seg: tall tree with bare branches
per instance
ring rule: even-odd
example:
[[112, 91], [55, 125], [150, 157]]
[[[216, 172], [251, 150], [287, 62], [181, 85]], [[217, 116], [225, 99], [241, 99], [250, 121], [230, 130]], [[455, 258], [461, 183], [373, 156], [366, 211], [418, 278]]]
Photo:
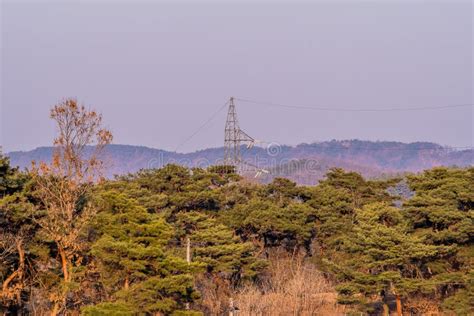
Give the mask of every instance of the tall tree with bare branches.
[[112, 141], [112, 135], [110, 131], [102, 127], [102, 116], [93, 110], [89, 110], [72, 99], [67, 99], [52, 108], [50, 116], [57, 124], [58, 134], [54, 142], [55, 148], [51, 164], [42, 163], [33, 165], [32, 171], [36, 195], [41, 203], [42, 212], [40, 217], [34, 218], [47, 238], [54, 242], [61, 266], [63, 283], [57, 293], [50, 293], [50, 300], [54, 303], [50, 314], [55, 315], [66, 306], [67, 294], [74, 280], [73, 267], [79, 265], [82, 259], [80, 254], [85, 244], [81, 240], [81, 234], [89, 221], [95, 213], [95, 209], [91, 203], [87, 202], [87, 197], [95, 183], [101, 179], [103, 168], [103, 163], [101, 155], [105, 146]]

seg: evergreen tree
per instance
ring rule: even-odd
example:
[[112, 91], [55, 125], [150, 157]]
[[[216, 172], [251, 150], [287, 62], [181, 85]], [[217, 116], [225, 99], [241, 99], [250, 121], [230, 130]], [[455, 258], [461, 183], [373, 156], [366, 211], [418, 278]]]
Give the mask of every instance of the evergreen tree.
[[454, 311], [460, 315], [466, 315], [474, 312], [473, 287], [474, 280], [472, 272], [474, 267], [473, 257], [474, 223], [474, 168], [462, 169], [450, 168], [434, 168], [421, 174], [408, 177], [410, 188], [415, 191], [415, 195], [409, 200], [404, 205], [416, 235], [423, 236], [428, 244], [433, 245], [455, 246], [457, 250], [456, 256], [445, 260], [434, 261], [428, 264], [430, 273], [436, 281], [434, 288], [438, 293], [443, 293], [442, 297], [446, 299], [442, 306], [447, 310]]
[[208, 273], [220, 276], [228, 280], [238, 281], [242, 278], [248, 278], [256, 276], [262, 269], [265, 265], [264, 261], [257, 258], [254, 254], [255, 248], [251, 243], [242, 241], [239, 237], [235, 235], [232, 229], [218, 222], [215, 218], [200, 212], [192, 211], [194, 212], [182, 212], [177, 215], [177, 224], [181, 229], [181, 239], [190, 238], [192, 244], [193, 262], [204, 264]]
[[244, 204], [237, 205], [232, 209], [222, 214], [224, 221], [245, 239], [263, 242], [262, 247], [283, 245], [290, 250], [296, 247], [308, 245], [313, 235], [314, 225], [312, 221], [314, 214], [314, 210], [310, 207], [304, 204], [297, 202], [289, 202], [285, 207], [280, 207], [269, 200], [255, 198]]
[[25, 295], [26, 289], [30, 281], [27, 268], [27, 259], [28, 253], [35, 244], [33, 239], [37, 229], [36, 225], [31, 221], [28, 210], [32, 210], [34, 206], [29, 199], [27, 184], [30, 178], [26, 174], [19, 172], [18, 168], [11, 168], [9, 158], [4, 156], [0, 153], [0, 274], [1, 286], [0, 299], [3, 306], [11, 313], [22, 313], [23, 306], [22, 296]]
[[385, 190], [392, 182], [376, 181], [367, 181], [360, 175], [354, 172], [346, 172], [338, 167], [329, 171], [325, 178], [315, 187], [311, 189], [312, 198], [306, 203], [315, 209], [315, 223], [316, 229], [315, 242], [315, 246], [319, 248], [319, 255], [336, 259], [340, 254], [338, 249], [348, 233], [351, 232], [355, 219], [356, 209], [373, 202], [383, 201], [390, 202], [394, 199]]
[[162, 218], [155, 214], [151, 214], [134, 200], [121, 193], [107, 191], [101, 193], [97, 199], [97, 203], [101, 206], [101, 210], [97, 216], [95, 226], [100, 238], [93, 244], [91, 254], [96, 258], [101, 277], [102, 284], [112, 300], [84, 310], [86, 314], [105, 310], [116, 307], [118, 312], [128, 312], [134, 314], [170, 313], [183, 309], [186, 302], [191, 302], [199, 296], [193, 288], [193, 278], [191, 273], [196, 267], [187, 264], [184, 259], [171, 254], [168, 248], [175, 234], [174, 229]]
[[368, 205], [357, 211], [355, 223], [352, 230], [346, 237], [340, 250], [346, 253], [345, 257], [340, 257], [337, 262], [327, 262], [339, 277], [341, 282], [337, 287], [340, 294], [340, 301], [344, 303], [356, 303], [361, 304], [371, 302], [364, 298], [380, 295], [394, 294], [402, 299], [412, 295], [433, 294], [433, 282], [438, 281], [433, 279], [429, 267], [432, 263], [446, 260], [454, 255], [456, 250], [453, 246], [428, 245], [426, 237], [410, 234], [410, 223], [397, 208], [379, 202]]

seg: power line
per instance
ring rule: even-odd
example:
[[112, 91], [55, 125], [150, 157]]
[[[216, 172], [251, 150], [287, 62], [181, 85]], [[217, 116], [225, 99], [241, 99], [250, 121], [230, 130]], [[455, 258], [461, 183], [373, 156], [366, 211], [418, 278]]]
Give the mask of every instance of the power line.
[[202, 130], [219, 114], [227, 105], [229, 101], [228, 101], [215, 112], [198, 128], [188, 137], [179, 144], [176, 147], [174, 151], [176, 152], [178, 149], [189, 141], [197, 134]]
[[242, 102], [268, 106], [287, 108], [296, 109], [313, 110], [320, 111], [343, 112], [383, 112], [406, 111], [412, 111], [435, 110], [448, 109], [453, 108], [470, 107], [474, 106], [474, 104], [461, 104], [438, 106], [412, 107], [387, 108], [383, 109], [371, 108], [358, 108], [360, 109], [329, 107], [317, 107], [297, 105], [292, 105], [277, 103], [259, 101], [241, 98], [234, 98]]
[[[371, 109], [360, 109], [338, 108], [329, 108], [315, 107], [292, 105], [288, 105], [276, 103], [263, 102], [240, 98], [233, 98], [242, 102], [243, 102], [269, 106], [291, 108], [312, 110], [341, 112], [345, 111], [354, 112], [377, 112], [400, 111], [436, 110], [449, 108], [472, 107], [474, 104], [463, 104], [453, 105], [410, 108]], [[344, 148], [338, 148], [336, 149], [356, 150], [365, 150], [363, 151], [378, 150], [411, 151], [433, 150], [431, 151], [462, 150], [472, 150], [474, 147], [444, 147], [444, 146], [436, 148], [431, 147], [417, 148], [376, 148], [350, 147]], [[229, 101], [228, 101], [215, 112], [200, 126], [189, 136], [176, 146], [175, 152], [199, 133], [228, 105]], [[319, 148], [324, 151], [327, 148]], [[310, 145], [317, 145], [317, 143], [309, 144]], [[258, 141], [261, 143], [266, 143], [262, 141]], [[330, 151], [335, 149], [327, 149]]]
[[[329, 151], [347, 150], [360, 151], [388, 151], [392, 150], [397, 151], [420, 151], [424, 150], [431, 151], [452, 151], [461, 150], [459, 151], [468, 150], [473, 150], [474, 147], [470, 146], [456, 147], [447, 146], [433, 147], [410, 147], [404, 148], [392, 147], [384, 148], [356, 147], [351, 146], [347, 147], [342, 146], [336, 148], [332, 147], [332, 148], [328, 147], [324, 148], [325, 147], [318, 147], [322, 151], [326, 150]], [[307, 144], [310, 146], [317, 146], [319, 143]], [[405, 142], [402, 146], [406, 146]]]

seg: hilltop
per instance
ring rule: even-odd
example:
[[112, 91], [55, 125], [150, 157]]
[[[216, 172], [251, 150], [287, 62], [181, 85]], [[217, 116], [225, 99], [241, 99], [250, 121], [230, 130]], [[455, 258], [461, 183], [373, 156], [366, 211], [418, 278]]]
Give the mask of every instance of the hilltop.
[[[457, 166], [462, 167], [474, 165], [474, 150], [456, 150], [430, 142], [421, 142], [407, 143], [387, 141], [337, 140], [305, 144], [293, 146], [271, 144], [268, 148], [256, 147], [249, 150], [242, 148], [243, 158], [253, 164], [271, 171], [271, 175], [263, 175], [259, 180], [267, 183], [277, 176], [283, 176], [291, 179], [301, 184], [313, 184], [324, 176], [331, 167], [341, 167], [347, 170], [356, 171], [367, 177], [380, 177], [407, 172], [416, 172], [438, 166]], [[104, 156], [108, 169], [107, 176], [120, 175], [136, 172], [141, 169], [157, 168], [172, 163], [193, 167], [197, 166], [204, 167], [222, 162], [224, 151], [223, 147], [205, 149], [189, 153], [180, 153], [141, 146], [125, 145], [108, 145]], [[40, 147], [30, 151], [18, 151], [8, 153], [12, 164], [22, 169], [30, 166], [32, 161], [49, 161], [52, 153], [52, 147]], [[249, 170], [249, 176], [254, 173]]]

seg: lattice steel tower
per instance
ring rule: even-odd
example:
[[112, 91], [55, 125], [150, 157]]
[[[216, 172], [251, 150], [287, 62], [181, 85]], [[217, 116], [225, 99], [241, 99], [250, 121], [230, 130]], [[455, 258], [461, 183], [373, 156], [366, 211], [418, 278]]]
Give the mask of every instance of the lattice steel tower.
[[243, 163], [241, 153], [241, 142], [247, 143], [247, 147], [249, 148], [254, 145], [255, 140], [243, 131], [240, 129], [235, 108], [234, 99], [232, 96], [229, 101], [229, 105], [225, 129], [224, 154], [224, 164], [235, 166], [237, 170]]

